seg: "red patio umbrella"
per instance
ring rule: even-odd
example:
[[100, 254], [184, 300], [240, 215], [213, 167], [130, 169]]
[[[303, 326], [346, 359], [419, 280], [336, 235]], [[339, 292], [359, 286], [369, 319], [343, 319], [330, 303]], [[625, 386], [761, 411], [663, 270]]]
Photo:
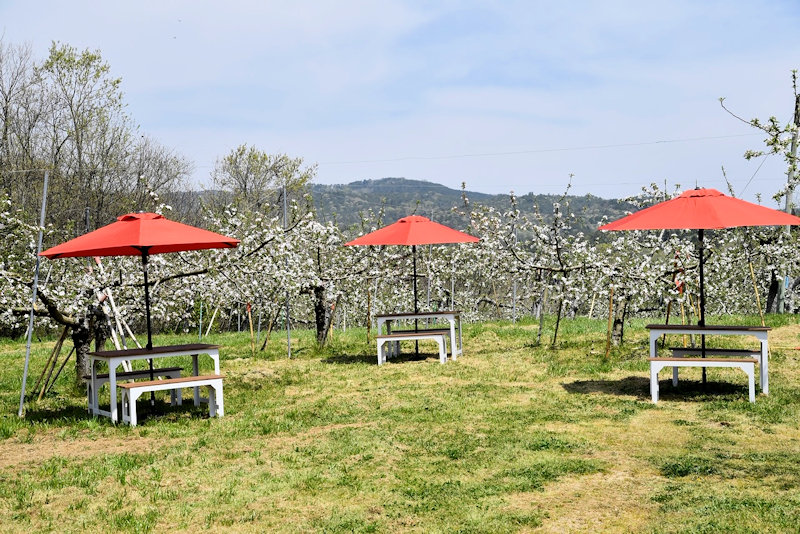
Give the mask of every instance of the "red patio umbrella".
[[[800, 225], [800, 218], [787, 213], [725, 195], [716, 189], [695, 189], [686, 191], [677, 197], [654, 205], [602, 226], [599, 230], [652, 230], [679, 229], [698, 230], [700, 293], [700, 310], [699, 325], [705, 326], [704, 263], [704, 230], [751, 226]], [[701, 336], [703, 358], [705, 355], [705, 337]]]
[[[148, 259], [151, 254], [218, 248], [234, 248], [239, 244], [240, 240], [170, 220], [159, 214], [141, 212], [119, 216], [115, 222], [44, 251], [40, 255], [51, 259], [69, 257], [122, 256], [141, 256], [144, 275], [145, 305], [148, 340], [146, 349], [152, 349], [152, 335], [148, 278], [147, 269]], [[152, 359], [150, 364], [152, 373]]]
[[397, 222], [364, 235], [345, 244], [345, 246], [368, 245], [403, 245], [412, 247], [413, 267], [414, 313], [418, 313], [417, 294], [416, 245], [457, 243], [464, 242], [478, 242], [479, 238], [435, 222], [423, 216], [412, 215], [399, 219]]

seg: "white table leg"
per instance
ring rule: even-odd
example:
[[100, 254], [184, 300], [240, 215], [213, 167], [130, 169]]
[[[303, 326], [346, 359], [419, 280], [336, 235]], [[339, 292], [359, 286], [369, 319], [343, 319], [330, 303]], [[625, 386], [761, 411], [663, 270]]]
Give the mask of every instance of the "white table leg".
[[754, 404], [755, 400], [755, 389], [754, 370], [752, 365], [751, 365], [746, 367], [744, 365], [742, 368], [748, 376], [749, 397], [749, 401]]
[[458, 326], [458, 350], [460, 355], [463, 355], [463, 351], [462, 330], [462, 325], [460, 315], [457, 316]]
[[[199, 376], [198, 354], [192, 354], [193, 376]], [[194, 406], [199, 406], [200, 402], [200, 396], [199, 387], [193, 387]], [[217, 359], [215, 367], [217, 370], [217, 374], [219, 374], [218, 369], [218, 361]]]
[[769, 393], [768, 372], [768, 342], [765, 336], [761, 343], [761, 348], [760, 369], [759, 369], [762, 391], [765, 395]]
[[659, 336], [659, 332], [651, 329], [650, 334], [650, 343], [649, 341], [650, 358], [656, 358], [656, 342]]
[[657, 403], [658, 402], [659, 394], [658, 373], [659, 369], [658, 365], [651, 361], [650, 372], [650, 386], [652, 402]]
[[[112, 358], [109, 361], [109, 376], [110, 398], [110, 413], [112, 422], [117, 423], [118, 421], [117, 396], [116, 383], [116, 368], [119, 364], [121, 362]], [[97, 396], [97, 392], [95, 392], [95, 396]]]
[[[385, 352], [383, 358], [384, 363], [390, 358], [399, 356], [399, 342], [392, 342], [390, 341], [386, 347], [384, 347]], [[386, 325], [386, 331], [387, 335], [390, 335], [392, 331], [392, 324], [391, 320], [384, 320], [379, 322], [378, 333], [381, 334], [382, 329], [382, 325]]]
[[209, 387], [210, 390], [214, 389], [215, 401], [213, 405], [215, 411], [214, 415], [218, 417], [224, 417], [224, 396], [223, 389], [222, 380], [218, 380], [216, 384]]
[[207, 387], [208, 392], [209, 406], [209, 416], [213, 418], [216, 414], [216, 394], [215, 388], [212, 384]]
[[448, 317], [448, 321], [450, 326], [450, 348], [451, 356], [452, 360], [456, 360], [458, 351], [456, 345], [455, 322], [455, 317]]
[[97, 382], [97, 372], [96, 368], [97, 360], [96, 360], [90, 356], [91, 374], [89, 389], [89, 413], [90, 413], [96, 416], [98, 412], [98, 395], [97, 390], [98, 386]]

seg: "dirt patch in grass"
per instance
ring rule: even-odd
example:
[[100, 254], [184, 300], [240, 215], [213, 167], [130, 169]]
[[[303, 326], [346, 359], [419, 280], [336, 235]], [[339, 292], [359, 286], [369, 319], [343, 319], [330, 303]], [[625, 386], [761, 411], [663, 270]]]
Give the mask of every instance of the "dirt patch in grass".
[[31, 443], [21, 442], [16, 439], [11, 439], [0, 441], [0, 470], [15, 469], [34, 463], [42, 463], [51, 458], [55, 457], [73, 459], [81, 459], [95, 456], [99, 454], [146, 453], [164, 447], [164, 438], [151, 438], [132, 436], [127, 439], [113, 438], [98, 438], [87, 436], [74, 439], [65, 439], [58, 437], [55, 431], [51, 433], [38, 435]]

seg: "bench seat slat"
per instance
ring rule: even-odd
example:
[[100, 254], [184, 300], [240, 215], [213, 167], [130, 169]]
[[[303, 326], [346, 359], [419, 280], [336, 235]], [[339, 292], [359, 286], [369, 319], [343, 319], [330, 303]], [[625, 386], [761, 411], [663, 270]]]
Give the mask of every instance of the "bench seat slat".
[[[392, 332], [393, 334], [408, 333], [426, 333], [445, 334], [449, 334], [450, 331], [449, 328], [420, 328], [415, 330], [413, 329], [393, 329]], [[384, 335], [392, 335], [390, 334], [381, 334]]]
[[415, 331], [400, 332], [389, 334], [383, 334], [376, 336], [376, 339], [385, 339], [410, 338], [408, 337], [417, 338], [426, 338], [433, 339], [443, 334], [449, 333], [449, 329], [445, 331], [423, 331], [413, 332]]
[[751, 358], [697, 358], [675, 357], [658, 357], [656, 358], [649, 358], [649, 361], [658, 362], [674, 362], [679, 364], [683, 362], [702, 362], [723, 363], [727, 362], [758, 363], [758, 360]]
[[177, 386], [180, 384], [189, 383], [186, 387], [194, 387], [190, 385], [194, 382], [216, 379], [221, 379], [225, 377], [222, 375], [202, 375], [198, 376], [188, 376], [184, 377], [159, 380], [133, 382], [117, 384], [118, 387], [126, 389], [143, 388], [159, 385], [173, 384]]
[[[760, 349], [746, 349], [724, 348], [707, 348], [704, 350], [708, 354], [736, 354], [757, 353], [761, 353]], [[702, 352], [702, 347], [670, 347], [669, 351], [688, 352]]]

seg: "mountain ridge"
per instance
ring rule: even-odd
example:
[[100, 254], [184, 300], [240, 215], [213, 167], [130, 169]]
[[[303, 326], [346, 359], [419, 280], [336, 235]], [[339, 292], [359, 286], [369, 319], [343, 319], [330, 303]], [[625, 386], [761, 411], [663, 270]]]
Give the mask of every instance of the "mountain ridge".
[[[384, 223], [390, 223], [404, 216], [412, 214], [422, 215], [442, 223], [459, 227], [465, 222], [451, 208], [458, 206], [464, 206], [462, 194], [473, 204], [478, 203], [504, 211], [510, 208], [510, 194], [491, 194], [458, 190], [434, 182], [396, 177], [361, 180], [343, 184], [311, 184], [310, 189], [318, 215], [324, 220], [332, 220], [342, 227], [348, 227], [359, 224], [363, 213], [384, 209]], [[612, 220], [635, 210], [633, 205], [617, 199], [605, 199], [592, 195], [572, 196], [529, 193], [516, 196], [518, 208], [524, 213], [531, 215], [537, 210], [547, 219], [552, 216], [554, 203], [563, 199], [570, 202], [570, 211], [579, 217], [574, 229], [589, 234], [597, 232], [597, 226], [604, 216]]]

